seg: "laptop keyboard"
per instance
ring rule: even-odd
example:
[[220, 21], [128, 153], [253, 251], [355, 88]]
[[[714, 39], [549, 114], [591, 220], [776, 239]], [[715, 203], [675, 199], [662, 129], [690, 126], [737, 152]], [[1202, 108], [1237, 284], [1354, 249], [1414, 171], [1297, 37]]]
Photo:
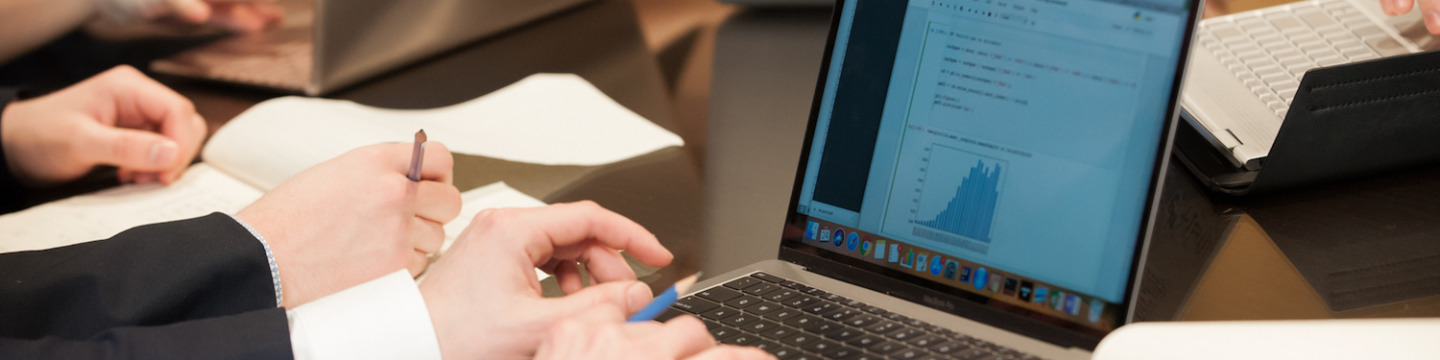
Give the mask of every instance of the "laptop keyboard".
[[1309, 69], [1372, 59], [1409, 52], [1381, 28], [1379, 24], [1364, 16], [1359, 9], [1344, 0], [1316, 0], [1296, 3], [1202, 21], [1200, 28], [1200, 42], [1277, 115], [1278, 120], [1283, 120], [1294, 97], [1303, 74]]
[[873, 306], [762, 272], [758, 272], [680, 299], [656, 319], [662, 322], [686, 313], [700, 317], [718, 343], [759, 347], [782, 360], [803, 359], [960, 359], [971, 360], [1038, 359], [1037, 357]]

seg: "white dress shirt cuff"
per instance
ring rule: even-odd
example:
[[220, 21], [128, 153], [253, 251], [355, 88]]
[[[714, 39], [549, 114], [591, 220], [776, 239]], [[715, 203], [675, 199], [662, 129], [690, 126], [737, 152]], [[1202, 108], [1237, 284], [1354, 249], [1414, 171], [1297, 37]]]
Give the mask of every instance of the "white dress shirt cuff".
[[426, 306], [417, 286], [406, 270], [399, 271], [314, 301], [287, 312], [295, 360], [359, 359], [441, 359], [438, 343]]

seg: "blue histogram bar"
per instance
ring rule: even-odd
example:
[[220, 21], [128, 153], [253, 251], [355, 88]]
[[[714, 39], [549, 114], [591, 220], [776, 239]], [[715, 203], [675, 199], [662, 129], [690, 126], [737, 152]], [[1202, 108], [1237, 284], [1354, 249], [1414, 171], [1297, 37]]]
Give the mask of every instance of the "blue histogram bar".
[[941, 230], [986, 243], [991, 241], [990, 232], [998, 198], [998, 190], [1001, 168], [998, 163], [988, 170], [983, 160], [977, 160], [976, 165], [970, 169], [969, 174], [961, 182], [954, 196], [943, 210], [936, 215], [934, 219], [917, 221], [917, 224]]

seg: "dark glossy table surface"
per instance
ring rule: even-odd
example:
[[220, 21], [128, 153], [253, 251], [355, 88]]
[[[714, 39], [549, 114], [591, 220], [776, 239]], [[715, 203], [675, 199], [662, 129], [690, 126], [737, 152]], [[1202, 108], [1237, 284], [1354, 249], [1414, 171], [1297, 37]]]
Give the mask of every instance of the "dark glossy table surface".
[[[420, 108], [443, 106], [480, 96], [536, 72], [567, 72], [581, 75], [624, 106], [683, 137], [691, 146], [667, 149], [603, 167], [539, 166], [471, 156], [457, 157], [456, 184], [463, 190], [501, 180], [532, 196], [550, 203], [592, 199], [649, 227], [677, 256], [675, 264], [665, 269], [640, 269], [644, 279], [658, 289], [699, 269], [712, 275], [775, 256], [829, 19], [829, 9], [742, 10], [695, 39], [688, 53], [706, 57], [681, 71], [711, 81], [701, 88], [700, 116], [674, 116], [678, 113], [694, 113], [694, 103], [674, 110], [672, 89], [646, 46], [630, 1], [602, 0], [382, 76], [329, 96], [381, 107]], [[1440, 169], [1426, 169], [1252, 199], [1221, 199], [1205, 192], [1182, 166], [1170, 165], [1139, 310], [1140, 320], [1199, 319], [1254, 319], [1440, 316], [1440, 220]], [[214, 128], [257, 102], [278, 94], [179, 79], [164, 81], [192, 99]], [[1325, 301], [1323, 293], [1342, 299], [1340, 312]], [[1301, 268], [1321, 275], [1308, 281]]]

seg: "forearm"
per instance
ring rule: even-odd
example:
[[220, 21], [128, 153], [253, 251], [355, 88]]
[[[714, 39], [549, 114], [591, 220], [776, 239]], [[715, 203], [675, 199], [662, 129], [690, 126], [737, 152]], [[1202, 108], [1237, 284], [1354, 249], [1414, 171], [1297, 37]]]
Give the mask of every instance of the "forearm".
[[0, 34], [4, 34], [5, 40], [0, 42], [0, 64], [8, 62], [19, 56], [54, 40], [83, 24], [96, 14], [96, 0], [0, 0]]

